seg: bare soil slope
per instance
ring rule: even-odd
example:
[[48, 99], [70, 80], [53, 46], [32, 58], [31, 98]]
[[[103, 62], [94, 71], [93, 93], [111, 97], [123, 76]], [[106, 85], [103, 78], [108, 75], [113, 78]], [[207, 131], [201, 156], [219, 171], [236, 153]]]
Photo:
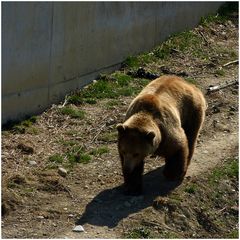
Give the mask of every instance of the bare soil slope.
[[[123, 121], [126, 110], [135, 94], [123, 94], [116, 98], [88, 99], [88, 103], [66, 105], [77, 111], [77, 117], [70, 112], [63, 112], [66, 106], [56, 104], [39, 116], [2, 132], [2, 214], [2, 238], [99, 238], [143, 237], [201, 237], [205, 238], [230, 236], [237, 220], [236, 213], [225, 220], [225, 224], [215, 222], [207, 215], [207, 211], [202, 211], [200, 205], [195, 209], [191, 204], [197, 201], [208, 202], [208, 193], [213, 190], [207, 187], [208, 174], [212, 172], [216, 165], [223, 164], [228, 159], [236, 159], [238, 155], [238, 85], [234, 84], [226, 88], [207, 95], [208, 108], [204, 127], [201, 133], [193, 159], [184, 182], [180, 185], [175, 182], [167, 182], [161, 174], [164, 163], [162, 159], [149, 157], [146, 161], [144, 180], [144, 196], [130, 197], [122, 195], [121, 185], [123, 181], [116, 145], [117, 135], [115, 128], [116, 124]], [[145, 70], [159, 74], [176, 74], [182, 76], [195, 83], [206, 93], [206, 89], [211, 85], [220, 85], [228, 81], [238, 79], [238, 63], [228, 63], [238, 59], [238, 16], [234, 15], [230, 20], [223, 22], [216, 21], [201, 25], [190, 32], [202, 49], [199, 54], [194, 51], [198, 48], [191, 42], [186, 46], [175, 45], [171, 47], [167, 56], [152, 58], [155, 52], [140, 56], [135, 67], [128, 62], [120, 72], [128, 76], [137, 71], [137, 67], [144, 67]], [[236, 182], [230, 181], [223, 186], [218, 184], [219, 189], [226, 188], [226, 195], [234, 200], [234, 204], [223, 209], [221, 205], [217, 210], [218, 214], [223, 213], [227, 208], [232, 209], [237, 204], [238, 188]], [[206, 190], [206, 197], [186, 194], [184, 188], [196, 182], [202, 183], [200, 192]], [[134, 77], [134, 84], [141, 86], [149, 81], [140, 77]], [[85, 232], [76, 233], [71, 230], [77, 224], [84, 226]], [[177, 204], [169, 203], [171, 194], [178, 200]], [[122, 81], [122, 86], [132, 87], [127, 82]], [[57, 168], [62, 166], [67, 172], [62, 171]], [[180, 40], [186, 42], [188, 38]]]

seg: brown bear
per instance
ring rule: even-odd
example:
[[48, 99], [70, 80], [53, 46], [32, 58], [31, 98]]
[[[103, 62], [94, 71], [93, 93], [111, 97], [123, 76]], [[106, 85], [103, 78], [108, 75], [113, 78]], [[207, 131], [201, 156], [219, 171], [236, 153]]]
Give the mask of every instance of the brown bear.
[[124, 179], [125, 193], [132, 195], [138, 195], [142, 193], [142, 178], [144, 167], [144, 161], [145, 157], [152, 154], [161, 156], [165, 158], [165, 165], [163, 173], [168, 180], [182, 180], [186, 173], [189, 164], [193, 154], [197, 138], [205, 116], [206, 102], [202, 93], [198, 88], [179, 77], [166, 75], [156, 79], [149, 83], [131, 103], [127, 111], [124, 124], [117, 124], [118, 136], [118, 149], [120, 157]]

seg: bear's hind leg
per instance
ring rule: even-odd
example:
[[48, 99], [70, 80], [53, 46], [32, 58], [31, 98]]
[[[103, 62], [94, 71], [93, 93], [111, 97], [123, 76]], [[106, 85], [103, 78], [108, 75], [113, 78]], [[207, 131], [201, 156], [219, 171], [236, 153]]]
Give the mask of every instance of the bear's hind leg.
[[185, 125], [187, 126], [183, 126], [185, 133], [187, 137], [188, 143], [189, 152], [188, 159], [188, 165], [189, 165], [192, 158], [197, 140], [197, 138], [201, 129], [204, 118], [204, 112], [201, 110], [197, 111], [195, 111], [192, 116], [192, 119]]
[[188, 154], [188, 147], [186, 146], [182, 146], [170, 156], [165, 158], [165, 166], [163, 172], [164, 176], [169, 180], [182, 180], [185, 175], [187, 170], [188, 164], [187, 165], [188, 159], [187, 160]]

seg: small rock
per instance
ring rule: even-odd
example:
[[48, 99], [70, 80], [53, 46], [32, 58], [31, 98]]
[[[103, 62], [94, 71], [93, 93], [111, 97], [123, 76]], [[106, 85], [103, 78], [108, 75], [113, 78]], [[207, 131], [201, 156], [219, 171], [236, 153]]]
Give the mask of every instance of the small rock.
[[63, 210], [67, 211], [68, 209], [67, 208], [63, 208]]
[[24, 143], [19, 143], [17, 146], [18, 150], [19, 149], [24, 153], [29, 154], [33, 154], [34, 152], [34, 151], [33, 147], [28, 145]]
[[73, 218], [75, 216], [73, 214], [69, 214], [68, 216], [69, 218]]
[[218, 129], [218, 130], [226, 132], [230, 132], [230, 130], [227, 125], [222, 124], [217, 122], [214, 122], [213, 126], [214, 124], [214, 128]]
[[116, 122], [117, 121], [112, 118], [111, 118], [106, 122], [106, 126], [108, 126], [112, 125], [116, 123]]
[[38, 164], [37, 163], [36, 161], [29, 160], [31, 161], [28, 161], [29, 164], [33, 166]]
[[41, 219], [40, 220], [44, 219], [44, 216], [37, 216], [37, 219]]
[[84, 232], [84, 228], [80, 225], [78, 225], [74, 227], [73, 231], [76, 232]]
[[59, 167], [58, 170], [58, 174], [62, 176], [62, 177], [66, 177], [68, 172], [67, 171], [67, 170], [61, 167]]
[[204, 150], [203, 153], [206, 154], [209, 152], [206, 150]]

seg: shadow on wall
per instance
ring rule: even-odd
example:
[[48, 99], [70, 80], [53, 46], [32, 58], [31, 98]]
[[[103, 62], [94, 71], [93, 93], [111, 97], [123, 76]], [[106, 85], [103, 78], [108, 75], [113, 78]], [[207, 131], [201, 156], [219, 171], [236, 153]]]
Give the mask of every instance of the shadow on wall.
[[181, 183], [180, 181], [170, 182], [166, 181], [162, 173], [164, 166], [156, 169], [148, 173], [143, 176], [144, 186], [144, 194], [138, 197], [126, 196], [123, 193], [122, 187], [120, 186], [110, 189], [105, 190], [99, 193], [87, 206], [84, 213], [80, 219], [75, 223], [82, 225], [88, 223], [92, 225], [101, 226], [107, 226], [110, 228], [117, 226], [120, 221], [125, 218], [129, 215], [140, 211], [152, 205], [154, 199], [158, 196], [164, 196], [168, 195], [171, 191], [178, 187]]

